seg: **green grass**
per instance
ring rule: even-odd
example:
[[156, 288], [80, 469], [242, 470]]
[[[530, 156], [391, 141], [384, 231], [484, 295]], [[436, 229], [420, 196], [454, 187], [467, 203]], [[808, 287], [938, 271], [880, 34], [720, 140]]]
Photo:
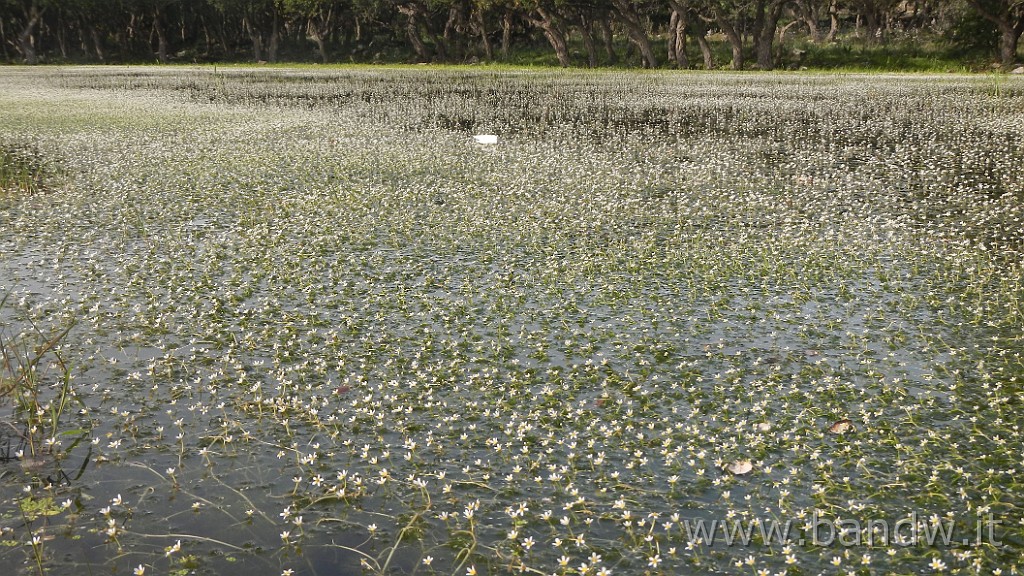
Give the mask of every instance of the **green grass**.
[[956, 48], [935, 39], [928, 41], [917, 41], [893, 39], [885, 43], [870, 43], [863, 39], [849, 38], [838, 42], [826, 44], [813, 44], [802, 38], [792, 49], [807, 50], [802, 65], [810, 69], [837, 70], [863, 72], [973, 72], [990, 70], [992, 57], [978, 52], [968, 53], [959, 52]]

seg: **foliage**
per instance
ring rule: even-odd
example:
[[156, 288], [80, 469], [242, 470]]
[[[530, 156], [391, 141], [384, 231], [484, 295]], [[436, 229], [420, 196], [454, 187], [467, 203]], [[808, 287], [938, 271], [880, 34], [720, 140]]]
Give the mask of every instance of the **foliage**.
[[[117, 3], [94, 0], [6, 0], [0, 4], [1, 60], [12, 62], [142, 62], [303, 61], [338, 62], [405, 61], [470, 62], [489, 61], [530, 62], [537, 47], [549, 44], [561, 65], [662, 64], [662, 46], [674, 44], [678, 32], [685, 48], [670, 55], [671, 65], [692, 66], [698, 41], [733, 42], [732, 50], [723, 57], [716, 55], [713, 66], [774, 68], [783, 65], [779, 56], [799, 44], [799, 35], [810, 35], [815, 44], [850, 35], [884, 47], [902, 35], [927, 37], [936, 34], [960, 48], [989, 55], [994, 45], [1011, 39], [994, 28], [999, 21], [1024, 31], [1024, 6], [1005, 0], [919, 0], [911, 3], [888, 0], [647, 0], [642, 2], [621, 0], [579, 1], [545, 0], [204, 0], [193, 2], [174, 0], [127, 0]], [[1000, 54], [1004, 67], [1020, 56], [1008, 45]], [[675, 21], [686, 21], [682, 28], [669, 30]], [[581, 49], [568, 53], [566, 45], [577, 45]]]
[[988, 55], [994, 54], [998, 46], [999, 36], [998, 31], [994, 23], [974, 11], [965, 12], [962, 19], [958, 20], [951, 32], [951, 41], [962, 50], [973, 53], [982, 53]]

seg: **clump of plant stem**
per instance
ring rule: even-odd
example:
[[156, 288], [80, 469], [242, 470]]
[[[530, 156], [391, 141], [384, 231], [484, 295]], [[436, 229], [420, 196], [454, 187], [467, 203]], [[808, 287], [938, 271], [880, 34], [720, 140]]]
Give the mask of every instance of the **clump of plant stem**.
[[[11, 418], [0, 422], [9, 434], [6, 446], [0, 447], [0, 458], [5, 461], [28, 458], [30, 463], [45, 454], [57, 455], [61, 436], [81, 434], [81, 430], [61, 430], [61, 422], [71, 404], [82, 402], [75, 396], [71, 383], [71, 371], [57, 349], [72, 328], [73, 322], [51, 333], [45, 333], [34, 322], [27, 331], [17, 335], [0, 329], [0, 405], [10, 402], [13, 407]], [[54, 365], [61, 373], [54, 379], [46, 376], [47, 368]], [[7, 295], [0, 299], [0, 310], [7, 302]]]
[[53, 172], [40, 150], [35, 146], [30, 144], [6, 142], [0, 141], [0, 198], [8, 199], [42, 192], [48, 189], [47, 179]]

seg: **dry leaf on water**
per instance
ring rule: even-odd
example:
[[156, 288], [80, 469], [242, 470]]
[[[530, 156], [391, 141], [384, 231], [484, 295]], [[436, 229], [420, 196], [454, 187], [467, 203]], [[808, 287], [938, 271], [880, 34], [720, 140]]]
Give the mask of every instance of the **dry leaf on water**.
[[840, 435], [846, 433], [846, 432], [855, 430], [853, 423], [850, 419], [842, 419], [833, 423], [828, 429], [829, 433]]

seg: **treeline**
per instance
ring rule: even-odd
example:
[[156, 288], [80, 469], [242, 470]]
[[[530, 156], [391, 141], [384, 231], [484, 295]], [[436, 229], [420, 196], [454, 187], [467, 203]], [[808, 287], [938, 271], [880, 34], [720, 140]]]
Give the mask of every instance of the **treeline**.
[[[867, 42], [885, 44], [893, 35], [938, 37], [963, 50], [989, 50], [1005, 68], [1013, 67], [1024, 26], [1024, 0], [0, 0], [0, 58], [8, 62], [185, 62], [309, 60], [324, 62], [394, 60], [429, 62], [501, 61], [525, 47], [548, 46], [561, 65], [639, 64], [645, 67], [719, 67], [772, 69], [782, 64], [794, 37], [815, 44], [832, 43], [841, 32], [857, 34]], [[709, 38], [722, 38], [731, 54], [718, 62]]]

